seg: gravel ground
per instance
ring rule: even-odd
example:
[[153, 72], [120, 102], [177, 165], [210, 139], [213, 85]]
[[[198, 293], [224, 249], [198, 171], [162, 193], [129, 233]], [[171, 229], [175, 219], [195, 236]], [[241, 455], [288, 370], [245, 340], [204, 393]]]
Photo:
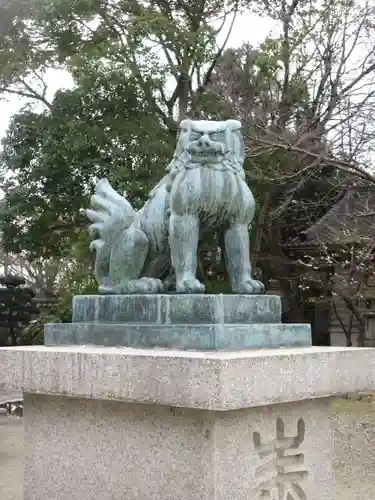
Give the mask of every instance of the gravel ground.
[[[335, 439], [336, 456], [335, 461], [336, 480], [337, 486], [335, 500], [375, 500], [375, 402], [367, 401], [339, 400], [333, 404], [333, 423]], [[22, 479], [23, 473], [22, 464], [23, 420], [19, 418], [0, 415], [0, 500], [22, 500]]]

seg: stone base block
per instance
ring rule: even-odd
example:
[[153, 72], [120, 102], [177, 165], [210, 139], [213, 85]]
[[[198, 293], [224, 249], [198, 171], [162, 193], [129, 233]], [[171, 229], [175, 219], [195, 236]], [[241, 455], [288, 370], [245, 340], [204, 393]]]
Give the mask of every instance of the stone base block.
[[279, 296], [252, 295], [196, 294], [159, 294], [157, 295], [97, 295], [75, 296], [73, 300], [73, 323], [88, 323], [92, 322], [109, 323], [125, 323], [158, 325], [203, 324], [242, 324], [265, 323], [281, 323], [281, 301]]
[[139, 348], [161, 348], [193, 350], [234, 350], [302, 346], [311, 346], [311, 329], [309, 324], [281, 324], [281, 302], [278, 296], [220, 295], [171, 295], [105, 295], [75, 296], [73, 302], [73, 324], [49, 324], [45, 326], [45, 345], [80, 345], [121, 346]]
[[210, 324], [193, 325], [189, 324], [165, 325], [139, 324], [70, 323], [72, 324], [46, 324], [44, 332], [44, 342], [45, 346], [62, 345], [122, 346], [137, 348], [163, 348], [193, 350], [227, 350], [231, 351], [249, 349], [303, 346], [311, 346], [311, 328], [309, 324], [273, 324], [269, 323], [261, 324], [234, 324], [230, 325]]
[[24, 500], [198, 500], [256, 500], [261, 499], [284, 500], [332, 500], [334, 489], [332, 469], [332, 440], [327, 399], [224, 412], [86, 400], [25, 394], [25, 429], [26, 451]]

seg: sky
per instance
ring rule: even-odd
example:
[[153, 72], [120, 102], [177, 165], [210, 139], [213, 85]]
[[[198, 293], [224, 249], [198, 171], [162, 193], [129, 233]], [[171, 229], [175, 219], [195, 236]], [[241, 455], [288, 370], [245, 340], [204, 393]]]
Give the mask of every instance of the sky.
[[[275, 30], [275, 26], [272, 21], [252, 15], [242, 15], [236, 19], [227, 47], [238, 47], [244, 42], [256, 45], [264, 39], [267, 35]], [[9, 122], [13, 114], [17, 113], [21, 108], [27, 104], [27, 100], [15, 95], [8, 95], [5, 101], [0, 101], [0, 139], [5, 136]], [[58, 89], [71, 88], [73, 84], [72, 80], [69, 74], [63, 71], [51, 70], [45, 74], [45, 78], [48, 88], [46, 98], [50, 100]], [[42, 109], [41, 105], [34, 106], [34, 109]], [[222, 37], [226, 36], [223, 33]]]

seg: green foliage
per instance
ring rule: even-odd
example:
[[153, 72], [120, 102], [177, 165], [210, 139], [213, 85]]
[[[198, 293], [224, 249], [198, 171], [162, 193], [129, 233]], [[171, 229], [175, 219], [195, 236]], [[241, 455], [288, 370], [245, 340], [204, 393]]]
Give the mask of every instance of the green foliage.
[[[46, 110], [40, 114], [26, 109], [14, 117], [4, 142], [0, 165], [5, 198], [1, 206], [0, 227], [5, 251], [22, 252], [28, 256], [61, 259], [67, 262], [62, 278], [61, 297], [56, 315], [65, 322], [70, 316], [71, 295], [96, 289], [93, 280], [84, 281], [91, 263], [87, 250], [86, 219], [80, 210], [86, 207], [95, 181], [106, 176], [119, 192], [125, 191], [137, 209], [143, 204], [151, 187], [160, 179], [173, 152], [177, 120], [187, 115], [217, 119], [237, 117], [243, 121], [248, 156], [245, 163], [245, 171], [261, 211], [270, 192], [265, 233], [269, 240], [277, 237], [276, 248], [320, 216], [327, 208], [335, 193], [335, 168], [327, 172], [319, 164], [314, 173], [301, 174], [315, 159], [287, 148], [298, 138], [307, 117], [318, 115], [319, 106], [327, 108], [332, 79], [329, 75], [311, 84], [312, 71], [306, 48], [305, 36], [310, 35], [310, 46], [321, 43], [328, 29], [318, 34], [311, 19], [328, 28], [332, 19], [325, 6], [315, 6], [306, 1], [290, 4], [290, 17], [294, 12], [307, 14], [310, 25], [288, 20], [277, 1], [257, 2], [275, 19], [282, 20], [283, 38], [266, 39], [257, 49], [248, 45], [222, 52], [217, 46], [218, 33], [210, 22], [248, 6], [248, 2], [166, 0], [121, 2], [117, 0], [55, 0], [7, 21], [1, 40], [5, 49], [0, 58], [0, 82], [8, 91], [30, 96], [46, 104]], [[57, 93], [52, 103], [46, 102], [44, 90], [35, 92], [28, 82], [31, 77], [38, 79], [46, 67], [66, 68], [74, 79], [75, 89]], [[217, 241], [212, 241], [202, 260], [202, 271], [206, 276], [209, 289], [227, 287], [221, 267], [213, 264]], [[314, 141], [315, 152], [326, 151], [325, 139], [321, 133]], [[269, 256], [275, 253], [262, 238], [261, 250]], [[253, 225], [251, 237], [256, 247], [258, 237]], [[260, 149], [258, 137], [271, 143]], [[314, 86], [323, 93], [313, 96]], [[325, 60], [316, 65], [326, 68]], [[80, 269], [73, 261], [84, 263]], [[309, 151], [311, 142], [302, 146]]]
[[51, 109], [41, 114], [26, 111], [14, 117], [4, 142], [1, 162], [5, 199], [2, 206], [1, 228], [5, 250], [9, 252], [27, 251], [33, 257], [65, 256], [79, 236], [80, 231], [87, 223], [80, 210], [87, 205], [95, 180], [105, 176], [120, 192], [126, 190], [132, 202], [139, 207], [145, 200], [151, 187], [161, 175], [170, 157], [173, 146], [170, 136], [144, 102], [134, 81], [124, 79], [118, 72], [107, 72], [91, 73], [82, 78], [80, 86], [70, 91], [59, 92], [54, 99]]
[[48, 323], [61, 323], [59, 316], [52, 314], [47, 315], [42, 315], [36, 319], [32, 320], [28, 324], [23, 330], [23, 337], [27, 345], [44, 345], [44, 325]]
[[32, 313], [36, 312], [35, 306], [32, 300], [35, 294], [31, 289], [23, 286], [25, 282], [23, 279], [16, 276], [7, 275], [0, 278], [1, 285], [0, 292], [0, 325], [8, 334], [11, 337], [12, 345], [23, 344], [25, 340], [22, 335], [23, 326], [29, 322]]
[[88, 270], [76, 264], [72, 269], [65, 273], [60, 282], [60, 287], [58, 291], [56, 302], [52, 303], [48, 309], [37, 318], [29, 322], [27, 326], [23, 329], [22, 335], [25, 343], [32, 345], [44, 345], [44, 325], [48, 323], [70, 323], [72, 320], [72, 301], [74, 296], [79, 295], [97, 294], [97, 284], [92, 275], [87, 276]]
[[61, 287], [59, 299], [56, 308], [56, 312], [61, 322], [71, 322], [72, 318], [72, 301], [74, 296], [79, 295], [88, 295], [97, 293], [97, 284], [93, 276], [83, 278], [74, 276], [69, 283], [69, 280], [63, 281], [64, 285]]
[[[87, 205], [95, 180], [106, 176], [118, 191], [125, 191], [137, 209], [143, 204], [151, 187], [161, 177], [173, 151], [176, 130], [175, 113], [177, 106], [181, 115], [188, 108], [195, 92], [190, 83], [198, 78], [198, 84], [203, 81], [204, 71], [216, 56], [216, 33], [209, 22], [222, 13], [236, 10], [235, 2], [227, 4], [221, 0], [210, 0], [201, 4], [189, 1], [177, 2], [127, 2], [92, 0], [68, 1], [55, 0], [46, 5], [28, 9], [18, 19], [14, 18], [4, 37], [9, 57], [4, 55], [2, 67], [5, 88], [12, 84], [16, 92], [24, 93], [26, 79], [33, 71], [37, 79], [47, 67], [65, 67], [74, 78], [75, 89], [57, 92], [52, 103], [46, 103], [43, 93], [37, 92], [34, 97], [45, 102], [47, 109], [40, 114], [27, 109], [13, 117], [8, 133], [3, 142], [0, 169], [5, 197], [1, 206], [0, 229], [5, 250], [14, 253], [22, 252], [32, 258], [66, 258], [70, 256], [72, 246], [82, 239], [87, 223], [81, 211]], [[174, 89], [168, 98], [164, 91], [167, 80], [176, 82]], [[25, 64], [14, 63], [22, 60], [22, 46], [26, 55]]]
[[[216, 59], [219, 52], [215, 41], [221, 29], [214, 29], [211, 22], [223, 16], [227, 17], [239, 9], [238, 3], [221, 0], [205, 0], [204, 2], [155, 0], [151, 2], [139, 0], [128, 2], [93, 0], [71, 1], [54, 0], [33, 12], [34, 30], [45, 40], [54, 53], [53, 59], [62, 65], [66, 65], [75, 77], [80, 73], [82, 67], [97, 65], [118, 70], [126, 77], [132, 75], [137, 81], [145, 101], [151, 111], [159, 116], [170, 131], [175, 132], [175, 116], [176, 106], [184, 115], [195, 92], [193, 82], [201, 86], [204, 80], [204, 72]], [[171, 90], [166, 97], [165, 86], [167, 81]]]

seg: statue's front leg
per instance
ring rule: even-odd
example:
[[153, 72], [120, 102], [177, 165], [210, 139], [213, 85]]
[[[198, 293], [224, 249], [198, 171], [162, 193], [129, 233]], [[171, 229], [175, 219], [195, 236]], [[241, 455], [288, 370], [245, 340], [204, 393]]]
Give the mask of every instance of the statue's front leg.
[[263, 283], [252, 278], [249, 250], [249, 237], [247, 224], [240, 224], [232, 223], [224, 232], [224, 247], [226, 264], [231, 283], [232, 291], [241, 294], [263, 294], [265, 290]]
[[169, 237], [172, 265], [175, 271], [176, 281], [176, 289], [177, 293], [204, 293], [205, 286], [196, 279], [197, 261], [197, 251], [199, 236], [199, 220], [196, 215], [190, 214], [179, 215], [171, 212], [169, 224]]

